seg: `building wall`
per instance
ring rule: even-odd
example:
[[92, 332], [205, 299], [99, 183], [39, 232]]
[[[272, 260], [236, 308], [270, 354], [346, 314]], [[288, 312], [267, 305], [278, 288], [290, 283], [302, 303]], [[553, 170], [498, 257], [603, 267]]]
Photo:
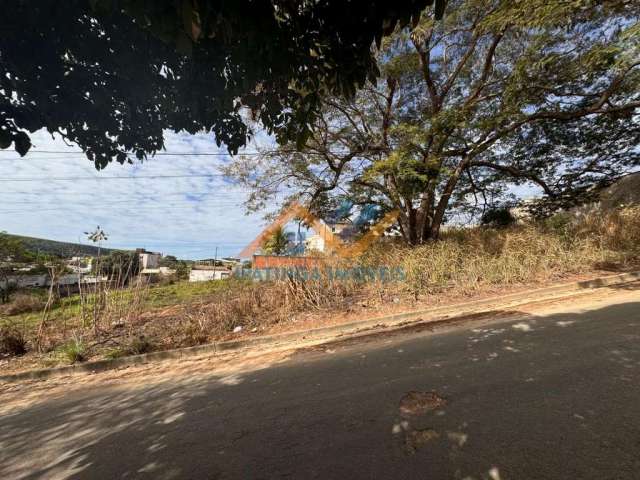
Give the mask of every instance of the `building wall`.
[[324, 252], [325, 248], [325, 241], [323, 237], [317, 234], [308, 237], [305, 242], [305, 246], [307, 250], [322, 252]]
[[[8, 282], [19, 288], [36, 287], [48, 287], [51, 283], [50, 278], [48, 274], [42, 274], [40, 275], [12, 275], [7, 277], [7, 279], [0, 282], [0, 287], [4, 288]], [[60, 276], [57, 280], [57, 286], [66, 286], [77, 285], [80, 280], [82, 284], [96, 284], [98, 281], [105, 282], [109, 279], [105, 276], [100, 278], [93, 276], [87, 276], [73, 273]]]
[[155, 269], [159, 268], [159, 263], [161, 258], [161, 254], [155, 253], [146, 252], [144, 253], [140, 253], [140, 263], [141, 269]]
[[191, 282], [197, 282], [219, 280], [230, 277], [232, 273], [228, 270], [223, 270], [193, 269], [190, 271], [189, 280]]
[[0, 282], [0, 288], [6, 288], [7, 283], [12, 284], [19, 288], [32, 287], [43, 287], [49, 285], [49, 276], [46, 274], [42, 274], [40, 275], [21, 275], [9, 276], [4, 280]]
[[253, 259], [252, 268], [255, 269], [278, 268], [295, 267], [311, 268], [320, 266], [322, 262], [321, 258], [309, 257], [277, 256], [260, 255], [254, 255]]

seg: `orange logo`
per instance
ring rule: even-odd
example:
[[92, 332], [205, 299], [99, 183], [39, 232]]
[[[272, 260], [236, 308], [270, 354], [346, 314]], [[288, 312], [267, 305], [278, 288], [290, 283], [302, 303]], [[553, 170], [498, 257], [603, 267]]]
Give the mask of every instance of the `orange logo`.
[[277, 229], [294, 219], [300, 219], [322, 238], [326, 249], [341, 257], [349, 258], [359, 255], [369, 248], [374, 242], [384, 235], [385, 230], [396, 222], [399, 214], [397, 210], [389, 212], [378, 222], [369, 229], [360, 239], [352, 243], [346, 243], [337, 235], [326, 228], [326, 224], [314, 215], [306, 207], [294, 201], [288, 207], [239, 254], [239, 258], [247, 258], [252, 256]]

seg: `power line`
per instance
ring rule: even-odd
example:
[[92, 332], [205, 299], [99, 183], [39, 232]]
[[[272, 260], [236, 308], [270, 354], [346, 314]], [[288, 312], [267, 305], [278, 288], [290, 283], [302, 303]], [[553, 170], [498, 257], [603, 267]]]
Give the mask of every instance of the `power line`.
[[[215, 208], [241, 206], [241, 202], [230, 202], [230, 201], [219, 203], [186, 203], [163, 204], [156, 202], [143, 203], [137, 202], [119, 202], [99, 201], [98, 203], [103, 209], [107, 209], [112, 206], [117, 206], [122, 208], [131, 207], [139, 211], [153, 209], [182, 207], [186, 208], [191, 207], [195, 209], [199, 207], [206, 208]], [[49, 209], [51, 205], [47, 202], [13, 202], [5, 208], [13, 210], [25, 206], [40, 206]], [[86, 206], [81, 204], [68, 202], [63, 204], [59, 204], [54, 208], [62, 210], [66, 210]]]
[[[137, 208], [134, 210], [118, 210], [118, 216], [136, 216], [140, 213], [147, 212], [161, 212], [184, 211], [190, 212], [193, 216], [206, 214], [210, 213], [217, 208], [225, 208], [234, 207], [240, 205], [221, 205], [217, 207], [209, 207], [203, 211], [199, 211], [193, 208], [190, 208], [186, 206], [170, 207], [144, 208]], [[66, 212], [71, 215], [75, 212], [69, 212], [69, 207], [62, 207], [60, 208], [47, 208], [39, 209], [35, 212], [31, 209], [5, 210], [0, 210], [0, 214], [35, 214], [43, 212]], [[100, 214], [107, 213], [104, 209]]]
[[[92, 196], [92, 197], [77, 199], [71, 198], [63, 199], [64, 203], [72, 205], [76, 202], [83, 203], [86, 201], [94, 201], [103, 202], [108, 205], [117, 204], [143, 205], [152, 203], [170, 206], [179, 205], [208, 205], [212, 202], [222, 202], [226, 204], [230, 204], [234, 201], [239, 202], [240, 200], [233, 196], [217, 197], [213, 197], [195, 201], [175, 199], [163, 204], [161, 199], [143, 199], [139, 198], [116, 200], [112, 200], [112, 197], [108, 198], [100, 198]], [[42, 199], [40, 200], [28, 199], [23, 201], [11, 201], [10, 205], [41, 205], [43, 204], [50, 205], [52, 199]], [[1, 199], [2, 194], [0, 194]]]
[[[167, 151], [157, 152], [147, 156], [152, 158], [158, 156], [233, 156], [254, 155], [277, 154], [275, 153], [290, 154], [298, 153], [306, 155], [324, 155], [324, 152], [301, 152], [297, 150], [267, 150], [263, 151], [243, 151], [233, 155], [228, 153], [216, 152], [177, 152]], [[28, 156], [36, 153], [74, 155], [85, 155], [84, 151], [67, 151], [45, 150], [37, 150], [33, 149], [29, 151]], [[327, 154], [338, 155], [343, 155], [349, 152], [326, 152]], [[15, 154], [10, 150], [0, 150], [0, 153]], [[63, 157], [41, 157], [37, 159], [57, 159]], [[10, 160], [28, 160], [24, 156]], [[133, 155], [133, 153], [128, 153], [128, 155]]]
[[186, 178], [214, 178], [223, 177], [226, 175], [220, 174], [183, 174], [179, 175], [157, 175], [135, 176], [131, 176], [127, 177], [123, 176], [101, 176], [79, 177], [23, 177], [9, 178], [11, 177], [0, 178], [0, 182], [15, 182], [48, 181], [72, 181], [95, 180], [120, 180], [143, 179]]
[[[154, 154], [150, 154], [151, 157], [156, 156], [232, 156], [228, 153], [218, 152], [172, 152], [165, 151], [161, 152], [158, 152]], [[29, 154], [35, 153], [56, 154], [66, 154], [85, 155], [85, 152], [81, 151], [67, 151], [45, 150], [39, 150], [31, 149]], [[252, 152], [240, 152], [236, 155], [259, 155], [263, 153], [274, 153], [272, 152], [259, 152], [256, 151]], [[14, 153], [13, 151], [5, 150], [0, 150], [0, 153]]]
[[[240, 205], [241, 201], [226, 200], [217, 202], [218, 201], [203, 203], [188, 203], [190, 202], [164, 204], [156, 202], [148, 202], [144, 203], [138, 202], [111, 202], [107, 200], [99, 200], [89, 206], [99, 205], [103, 208], [108, 208], [112, 206], [116, 206], [124, 208], [129, 207], [140, 209], [156, 208], [183, 207], [203, 208], [207, 207], [228, 206]], [[88, 206], [88, 202], [71, 202], [51, 204], [50, 202], [14, 202], [4, 206], [3, 210], [13, 210], [22, 206], [41, 206], [47, 208], [57, 208], [67, 210], [71, 208], [79, 208]]]
[[[101, 190], [96, 192], [82, 191], [50, 191], [48, 190], [35, 192], [31, 191], [27, 192], [21, 191], [4, 191], [0, 192], [0, 198], [6, 195], [35, 196], [40, 198], [44, 195], [52, 195], [56, 197], [86, 198], [91, 199], [101, 198], [100, 194], [106, 195], [107, 199], [112, 198], [114, 194], [123, 195], [127, 195], [136, 200], [161, 200], [167, 197], [176, 196], [190, 196], [204, 199], [221, 198], [225, 197], [236, 198], [238, 193], [247, 193], [253, 191], [250, 189], [231, 185], [229, 189], [218, 188], [208, 191], [192, 191], [192, 190], [164, 193], [166, 192], [148, 193], [121, 191], [116, 192], [109, 190]], [[162, 197], [158, 199], [151, 197]]]

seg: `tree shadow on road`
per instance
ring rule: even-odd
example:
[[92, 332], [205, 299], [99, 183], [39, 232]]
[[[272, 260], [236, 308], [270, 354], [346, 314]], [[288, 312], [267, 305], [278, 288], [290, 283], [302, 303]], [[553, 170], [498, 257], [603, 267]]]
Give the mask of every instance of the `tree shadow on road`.
[[[416, 478], [490, 478], [497, 473], [504, 478], [632, 478], [637, 461], [632, 441], [627, 450], [618, 443], [638, 433], [633, 426], [640, 424], [640, 411], [637, 407], [640, 364], [640, 302], [606, 307], [592, 312], [533, 317], [440, 333], [421, 332], [362, 344], [350, 343], [296, 356], [293, 361], [260, 370], [224, 376], [199, 373], [134, 387], [125, 384], [83, 388], [61, 398], [44, 398], [34, 404], [14, 410], [0, 418], [0, 478], [14, 479], [59, 478]], [[445, 408], [422, 417], [402, 419], [398, 407], [401, 397], [412, 391], [436, 391], [447, 400]], [[398, 446], [398, 432], [431, 432], [410, 454]]]

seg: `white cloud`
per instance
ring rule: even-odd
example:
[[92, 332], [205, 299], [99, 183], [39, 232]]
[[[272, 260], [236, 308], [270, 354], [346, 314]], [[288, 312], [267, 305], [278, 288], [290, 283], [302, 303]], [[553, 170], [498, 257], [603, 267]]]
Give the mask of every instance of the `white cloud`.
[[[226, 156], [157, 156], [133, 165], [112, 164], [99, 173], [92, 163], [74, 147], [67, 147], [60, 138], [53, 139], [44, 130], [32, 135], [34, 149], [22, 159], [11, 150], [0, 150], [0, 231], [70, 242], [86, 241], [83, 232], [100, 225], [110, 236], [106, 246], [117, 248], [143, 247], [184, 258], [200, 258], [213, 257], [217, 245], [219, 256], [235, 255], [258, 234], [263, 223], [260, 215], [245, 216], [242, 204], [246, 195], [243, 190], [220, 177], [217, 167], [225, 161]], [[195, 135], [167, 133], [166, 152], [225, 153], [216, 146], [212, 135]], [[203, 175], [215, 175], [211, 177], [142, 178], [157, 175]], [[83, 180], [63, 181], [54, 179], [71, 177]], [[38, 152], [43, 151], [69, 151], [69, 154]], [[115, 176], [129, 177], [125, 179], [106, 179]], [[36, 180], [20, 182], [19, 178]], [[94, 181], [86, 177], [103, 178]]]

